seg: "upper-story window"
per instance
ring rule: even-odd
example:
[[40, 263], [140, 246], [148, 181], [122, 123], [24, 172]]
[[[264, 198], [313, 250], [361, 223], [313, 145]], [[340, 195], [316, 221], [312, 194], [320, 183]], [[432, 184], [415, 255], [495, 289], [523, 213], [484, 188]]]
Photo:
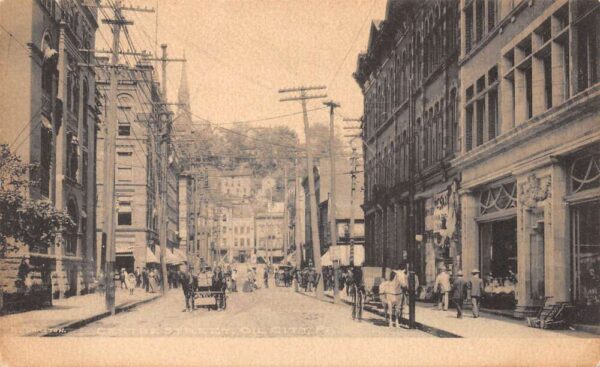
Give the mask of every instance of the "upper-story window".
[[499, 5], [505, 6], [505, 12], [512, 10], [518, 0], [507, 0], [503, 1], [495, 0], [468, 0], [463, 10], [463, 15], [465, 19], [465, 52], [469, 52], [474, 46], [484, 39], [485, 35], [493, 30], [498, 23], [499, 19]]
[[73, 180], [77, 182], [78, 164], [78, 160], [79, 154], [78, 149], [79, 143], [77, 138], [75, 134], [71, 132], [68, 132], [66, 141], [67, 157], [67, 169], [66, 176]]
[[475, 84], [470, 86], [466, 90], [466, 105], [465, 109], [466, 117], [466, 147], [467, 151], [488, 141], [496, 137], [499, 130], [498, 126], [499, 122], [498, 113], [498, 70], [496, 65], [478, 79]]

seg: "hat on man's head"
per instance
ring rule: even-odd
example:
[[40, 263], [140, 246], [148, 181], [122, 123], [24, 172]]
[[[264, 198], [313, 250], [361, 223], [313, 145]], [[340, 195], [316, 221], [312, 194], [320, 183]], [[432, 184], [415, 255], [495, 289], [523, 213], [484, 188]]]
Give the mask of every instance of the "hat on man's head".
[[23, 257], [23, 259], [30, 259], [30, 255], [29, 254], [25, 254]]
[[462, 270], [458, 270], [457, 272], [457, 276], [463, 276], [463, 274]]
[[478, 274], [481, 272], [477, 269], [473, 269], [471, 273], [474, 274]]

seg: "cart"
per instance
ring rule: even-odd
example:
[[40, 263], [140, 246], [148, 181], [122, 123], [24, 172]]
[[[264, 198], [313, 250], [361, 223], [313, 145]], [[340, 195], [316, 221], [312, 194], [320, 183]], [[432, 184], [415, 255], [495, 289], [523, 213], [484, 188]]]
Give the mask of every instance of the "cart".
[[213, 288], [212, 275], [213, 274], [209, 271], [199, 273], [197, 276], [194, 276], [193, 292], [196, 305], [203, 306], [208, 306], [210, 310], [213, 306], [215, 310], [219, 308], [219, 301], [222, 301], [222, 308], [226, 310], [226, 300], [227, 296], [225, 290], [218, 290]]

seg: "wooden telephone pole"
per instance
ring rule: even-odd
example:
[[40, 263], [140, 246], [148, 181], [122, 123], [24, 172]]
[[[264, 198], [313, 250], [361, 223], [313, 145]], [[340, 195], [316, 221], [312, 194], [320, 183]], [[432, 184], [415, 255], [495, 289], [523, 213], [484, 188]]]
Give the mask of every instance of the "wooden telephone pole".
[[177, 59], [169, 59], [167, 56], [167, 44], [162, 44], [162, 58], [147, 58], [148, 61], [161, 61], [162, 80], [161, 85], [164, 106], [160, 106], [161, 112], [159, 122], [159, 136], [161, 160], [161, 178], [158, 182], [160, 187], [159, 216], [159, 220], [160, 228], [159, 232], [160, 250], [160, 257], [162, 277], [162, 293], [164, 294], [168, 286], [166, 256], [168, 237], [168, 184], [168, 172], [171, 140], [172, 118], [172, 113], [167, 110], [168, 101], [167, 100], [167, 62], [185, 62], [185, 58]]
[[104, 193], [104, 232], [103, 237], [105, 241], [106, 254], [105, 273], [105, 281], [106, 287], [105, 302], [107, 310], [111, 315], [115, 315], [115, 272], [116, 254], [115, 231], [115, 214], [116, 210], [115, 195], [115, 171], [117, 116], [118, 92], [118, 73], [120, 49], [120, 34], [122, 28], [134, 23], [125, 19], [122, 10], [152, 12], [153, 10], [145, 8], [122, 7], [121, 0], [115, 0], [112, 8], [114, 12], [114, 19], [103, 19], [102, 22], [112, 26], [112, 39], [111, 62], [109, 66], [110, 74], [110, 84], [108, 97], [107, 116], [104, 129], [104, 165], [103, 169]]
[[336, 188], [335, 150], [334, 143], [335, 136], [334, 117], [334, 109], [341, 106], [337, 103], [332, 101], [323, 103], [330, 108], [330, 134], [329, 138], [330, 154], [330, 198], [328, 208], [329, 213], [330, 229], [331, 245], [329, 251], [332, 258], [332, 263], [334, 271], [334, 303], [339, 303], [339, 257], [337, 243], [336, 203], [336, 198], [335, 194]]
[[[313, 250], [313, 259], [315, 268], [318, 274], [321, 274], [321, 259], [320, 244], [318, 232], [317, 207], [315, 191], [313, 168], [313, 162], [312, 153], [309, 145], [310, 139], [309, 124], [306, 103], [308, 99], [326, 98], [327, 94], [313, 95], [308, 95], [306, 91], [315, 90], [322, 90], [327, 88], [324, 86], [313, 86], [309, 87], [304, 87], [281, 89], [277, 92], [281, 93], [300, 92], [299, 96], [289, 97], [280, 99], [281, 102], [288, 101], [301, 101], [303, 112], [304, 128], [305, 132], [307, 160], [307, 168], [309, 192], [310, 217], [311, 225], [311, 234]], [[316, 298], [323, 298], [324, 290], [322, 277], [321, 275], [316, 288]]]

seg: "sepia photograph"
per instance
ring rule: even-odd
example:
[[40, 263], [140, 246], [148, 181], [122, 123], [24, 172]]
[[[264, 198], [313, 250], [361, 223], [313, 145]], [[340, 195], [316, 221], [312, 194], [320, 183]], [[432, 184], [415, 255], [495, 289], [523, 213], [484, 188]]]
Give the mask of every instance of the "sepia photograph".
[[0, 366], [600, 366], [600, 0], [0, 0]]

